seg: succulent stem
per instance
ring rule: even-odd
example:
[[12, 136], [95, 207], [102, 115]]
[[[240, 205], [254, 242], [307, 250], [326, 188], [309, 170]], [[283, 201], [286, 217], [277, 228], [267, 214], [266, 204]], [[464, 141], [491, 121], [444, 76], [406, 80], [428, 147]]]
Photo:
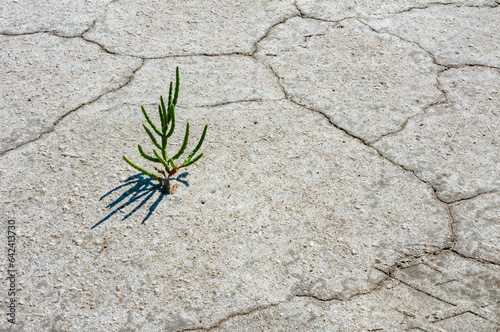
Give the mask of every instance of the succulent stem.
[[[183, 142], [179, 150], [172, 158], [168, 158], [167, 153], [167, 139], [173, 134], [175, 127], [175, 107], [177, 102], [180, 82], [179, 75], [179, 69], [177, 66], [176, 73], [175, 89], [173, 85], [170, 81], [168, 104], [166, 105], [162, 96], [160, 96], [160, 103], [158, 106], [158, 112], [161, 123], [161, 131], [153, 122], [142, 105], [141, 108], [143, 114], [148, 124], [153, 129], [153, 133], [144, 123], [143, 126], [147, 134], [151, 140], [155, 148], [159, 149], [159, 152], [153, 148], [154, 157], [146, 154], [140, 145], [137, 146], [141, 156], [149, 161], [162, 164], [165, 169], [155, 168], [163, 177], [161, 177], [137, 165], [131, 161], [125, 156], [122, 157], [129, 165], [143, 173], [159, 181], [163, 192], [172, 193], [177, 185], [170, 186], [170, 177], [177, 173], [182, 168], [191, 165], [202, 157], [203, 153], [193, 158], [196, 153], [200, 148], [205, 138], [207, 130], [207, 125], [205, 125], [202, 135], [196, 146], [183, 163], [178, 167], [174, 161], [179, 158], [185, 151], [188, 143], [189, 131], [189, 123], [187, 124]], [[154, 135], [158, 135], [161, 139], [161, 145]]]

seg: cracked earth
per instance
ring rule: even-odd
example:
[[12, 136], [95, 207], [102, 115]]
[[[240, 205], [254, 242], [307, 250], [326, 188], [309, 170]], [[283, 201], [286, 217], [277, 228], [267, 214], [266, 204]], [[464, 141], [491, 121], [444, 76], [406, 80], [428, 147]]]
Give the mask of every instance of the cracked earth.
[[[0, 0], [0, 127], [0, 193], [3, 220], [17, 220], [17, 301], [16, 326], [0, 319], [1, 331], [370, 331], [497, 331], [500, 327], [500, 2], [491, 0], [405, 1], [262, 0], [256, 1], [172, 1], [132, 0], [59, 2], [46, 0], [30, 3]], [[141, 105], [154, 111], [159, 96], [167, 94], [176, 66], [180, 67], [181, 84], [176, 123], [190, 123], [194, 141], [208, 123], [203, 158], [176, 179], [179, 187], [174, 195], [161, 195], [153, 183], [121, 160], [125, 154], [142, 166], [136, 143], [150, 146], [142, 129]], [[0, 273], [3, 301], [7, 304], [7, 258], [5, 249], [0, 255]], [[181, 146], [182, 130], [173, 135], [172, 148]], [[1, 236], [0, 244], [6, 248], [6, 236]]]

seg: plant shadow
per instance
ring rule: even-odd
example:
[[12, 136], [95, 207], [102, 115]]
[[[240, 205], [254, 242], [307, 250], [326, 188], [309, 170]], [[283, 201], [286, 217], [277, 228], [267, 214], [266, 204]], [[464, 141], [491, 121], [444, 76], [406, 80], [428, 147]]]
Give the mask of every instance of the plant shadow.
[[[139, 173], [124, 180], [122, 184], [111, 190], [102, 196], [99, 200], [101, 201], [105, 198], [113, 193], [122, 189], [126, 189], [122, 194], [111, 203], [105, 207], [112, 210], [109, 214], [92, 226], [92, 230], [109, 219], [117, 213], [128, 206], [138, 202], [138, 205], [134, 207], [131, 211], [124, 216], [121, 220], [125, 220], [131, 216], [147, 203], [151, 199], [157, 194], [159, 195], [152, 204], [148, 207], [149, 212], [143, 220], [142, 225], [146, 222], [163, 199], [163, 198], [169, 194], [162, 192], [160, 184], [152, 178], [141, 173]], [[190, 172], [183, 172], [176, 177], [169, 180], [176, 181], [189, 188], [189, 184], [185, 179]]]

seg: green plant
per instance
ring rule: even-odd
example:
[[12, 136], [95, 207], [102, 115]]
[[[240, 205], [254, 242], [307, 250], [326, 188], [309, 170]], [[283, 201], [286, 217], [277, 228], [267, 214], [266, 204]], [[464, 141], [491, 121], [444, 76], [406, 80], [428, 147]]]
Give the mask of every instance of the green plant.
[[[154, 167], [162, 176], [153, 173], [137, 165], [131, 161], [125, 156], [122, 157], [127, 163], [144, 174], [149, 176], [159, 181], [163, 192], [171, 193], [176, 189], [170, 186], [170, 177], [177, 173], [180, 169], [192, 165], [202, 157], [202, 153], [195, 157], [194, 156], [201, 146], [204, 140], [207, 130], [207, 125], [205, 125], [201, 138], [196, 146], [180, 166], [177, 166], [175, 162], [184, 152], [188, 144], [189, 130], [189, 123], [187, 123], [183, 142], [179, 151], [169, 158], [167, 152], [167, 141], [173, 133], [175, 128], [175, 108], [177, 101], [179, 90], [179, 69], [177, 66], [176, 71], [176, 82], [174, 92], [173, 91], [173, 83], [170, 82], [168, 104], [167, 108], [162, 96], [160, 96], [160, 103], [158, 106], [158, 111], [161, 122], [161, 130], [156, 127], [143, 106], [141, 106], [142, 112], [147, 122], [153, 130], [153, 132], [143, 123], [144, 129], [154, 145], [159, 151], [153, 148], [154, 157], [146, 154], [139, 144], [138, 149], [141, 156], [148, 160], [162, 165], [165, 169]], [[158, 135], [161, 139], [161, 144], [156, 138], [154, 134]]]

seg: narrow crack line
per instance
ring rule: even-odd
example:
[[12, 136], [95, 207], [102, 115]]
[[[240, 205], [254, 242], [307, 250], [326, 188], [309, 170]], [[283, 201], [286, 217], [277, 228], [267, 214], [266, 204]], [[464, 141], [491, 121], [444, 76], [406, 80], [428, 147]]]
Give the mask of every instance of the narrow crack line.
[[[165, 59], [172, 58], [195, 57], [211, 57], [236, 56], [247, 57], [252, 56], [250, 52], [244, 53], [246, 52], [233, 51], [235, 52], [210, 53], [200, 52], [202, 53], [179, 54], [156, 56], [149, 57], [147, 56], [140, 56], [132, 54], [122, 53], [111, 50], [101, 43], [84, 36], [85, 33], [91, 29], [90, 27], [83, 32], [77, 35], [67, 36], [59, 34], [53, 31], [40, 31], [27, 33], [15, 34], [0, 33], [0, 35], [10, 36], [14, 37], [18, 36], [40, 34], [49, 34], [58, 37], [62, 38], [71, 39], [78, 38], [83, 40], [88, 43], [96, 45], [104, 52], [112, 55], [119, 56], [135, 58], [146, 60]], [[94, 25], [97, 20], [97, 18], [94, 22]]]
[[362, 138], [358, 136], [346, 129], [341, 127], [334, 122], [330, 117], [321, 111], [320, 111], [298, 102], [288, 95], [285, 90], [285, 95], [289, 101], [308, 110], [322, 115], [331, 125], [337, 129], [342, 131], [349, 136], [357, 140], [358, 140], [366, 146], [371, 148], [377, 152], [379, 156], [407, 172], [411, 173], [416, 178], [427, 185], [432, 189], [432, 193], [435, 198], [439, 201], [445, 204], [449, 203], [438, 196], [436, 188], [428, 181], [423, 179], [417, 175], [416, 171], [409, 168], [403, 165], [397, 163], [378, 149]]
[[450, 101], [448, 97], [448, 93], [444, 89], [440, 81], [440, 77], [442, 73], [448, 70], [450, 68], [445, 68], [438, 71], [436, 77], [436, 82], [434, 85], [441, 93], [442, 97], [438, 100], [427, 105], [423, 107], [421, 111], [407, 118], [398, 129], [384, 134], [372, 141], [367, 143], [372, 146], [376, 143], [383, 139], [383, 138], [395, 135], [405, 129], [410, 121], [419, 116], [425, 116], [425, 115], [429, 109], [436, 107], [440, 105], [453, 105], [454, 103]]
[[256, 41], [252, 47], [252, 51], [248, 54], [253, 57], [255, 55], [258, 50], [258, 46], [261, 41], [267, 38], [269, 34], [276, 26], [281, 25], [285, 23], [289, 20], [296, 17], [301, 17], [300, 12], [299, 10], [299, 12], [291, 15], [271, 25], [257, 41]]
[[481, 318], [497, 325], [500, 325], [499, 321], [497, 320], [496, 319], [494, 315], [493, 318], [487, 317], [491, 315], [486, 314], [486, 315], [480, 313], [472, 310], [467, 310], [463, 313], [468, 313], [472, 314]]
[[460, 252], [453, 248], [449, 248], [442, 251], [446, 251], [445, 250], [453, 253], [462, 258], [473, 261], [480, 264], [485, 265], [492, 265], [500, 267], [500, 263], [492, 261], [485, 259], [468, 256]]
[[386, 155], [376, 148], [374, 146], [368, 145], [369, 146], [373, 148], [377, 151], [379, 155], [390, 162], [396, 166], [397, 166], [408, 172], [412, 173], [415, 177], [416, 178], [426, 184], [432, 189], [432, 193], [435, 199], [447, 205], [449, 204], [449, 202], [441, 198], [438, 193], [437, 190], [430, 181], [424, 179], [419, 176], [416, 171], [405, 166], [397, 163], [388, 156]]
[[31, 35], [47, 33], [53, 33], [53, 31], [47, 30], [43, 30], [39, 31], [29, 32], [19, 33], [1, 32], [0, 34], [1, 36], [12, 37], [23, 36], [27, 35]]
[[496, 190], [492, 190], [488, 191], [482, 192], [472, 195], [473, 196], [463, 198], [448, 202], [448, 204], [452, 204], [459, 203], [463, 201], [466, 201], [477, 198], [478, 197], [483, 195], [494, 194], [499, 194], [500, 192]]
[[315, 20], [323, 22], [332, 23], [337, 23], [344, 20], [353, 19], [358, 17], [356, 16], [350, 16], [344, 17], [340, 19], [334, 20], [330, 20], [313, 16], [313, 15], [306, 14], [300, 7], [297, 2], [297, 0], [294, 1], [294, 6], [295, 6], [299, 13], [301, 18]]
[[449, 69], [455, 68], [476, 67], [483, 67], [493, 69], [500, 70], [500, 67], [478, 63], [456, 64], [447, 64], [439, 62], [434, 54], [422, 46], [419, 42], [405, 38], [392, 32], [388, 31], [381, 31], [376, 29], [372, 26], [366, 22], [360, 17], [356, 17], [355, 19], [362, 24], [366, 26], [374, 32], [380, 34], [387, 34], [397, 38], [408, 43], [415, 45], [430, 56], [434, 64], [438, 66], [444, 67], [447, 69], [442, 70], [437, 74], [440, 74]]
[[194, 331], [198, 330], [209, 331], [221, 327], [221, 325], [233, 318], [237, 317], [246, 316], [259, 311], [264, 311], [270, 308], [276, 307], [289, 302], [296, 298], [303, 297], [312, 299], [317, 301], [326, 302], [336, 301], [343, 302], [349, 301], [355, 298], [367, 295], [382, 290], [385, 282], [390, 279], [390, 275], [381, 280], [373, 287], [371, 289], [356, 293], [346, 297], [334, 297], [326, 299], [321, 298], [314, 295], [302, 294], [295, 294], [286, 298], [285, 300], [267, 305], [259, 306], [240, 312], [230, 314], [216, 323], [208, 327], [198, 327], [190, 328], [179, 330], [179, 332]]
[[65, 38], [78, 38], [83, 36], [83, 35], [94, 27], [97, 21], [105, 15], [110, 4], [119, 0], [112, 0], [106, 7], [102, 15], [101, 13], [101, 17], [96, 17], [89, 26], [80, 33], [73, 35], [65, 35], [60, 32], [61, 31], [55, 30], [42, 30], [33, 32], [21, 33], [16, 33], [0, 32], [0, 35], [13, 36], [31, 35], [33, 34], [46, 33], [51, 34], [58, 37]]
[[416, 171], [409, 168], [403, 165], [397, 163], [390, 158], [381, 151], [367, 141], [344, 128], [338, 125], [327, 115], [321, 111], [315, 109], [297, 101], [291, 96], [288, 93], [281, 82], [281, 79], [277, 73], [272, 67], [271, 65], [268, 65], [269, 68], [274, 74], [278, 79], [278, 82], [284, 94], [286, 99], [293, 103], [310, 111], [317, 113], [321, 115], [328, 121], [330, 125], [343, 132], [347, 135], [359, 141], [364, 145], [375, 150], [379, 156], [386, 160], [390, 162], [394, 165], [414, 175], [414, 177], [423, 182], [431, 188], [433, 196], [439, 201], [445, 204], [448, 204], [448, 202], [440, 198], [435, 187], [428, 181], [423, 179], [417, 175]]
[[[229, 105], [233, 104], [246, 103], [260, 103], [275, 102], [279, 101], [286, 100], [285, 98], [267, 99], [258, 98], [256, 99], [246, 99], [230, 101], [223, 102], [212, 104], [189, 105], [184, 105], [180, 104], [176, 106], [176, 108], [185, 109], [200, 108], [204, 107], [205, 108], [212, 108]], [[127, 105], [137, 107], [143, 106], [148, 107], [157, 107], [157, 104], [145, 104], [126, 102], [121, 105]]]
[[436, 318], [432, 320], [432, 323], [434, 323], [442, 321], [462, 315], [466, 313], [469, 313], [479, 317], [490, 322], [499, 324], [495, 321], [490, 319], [487, 315], [483, 315], [480, 313], [475, 311], [474, 309], [479, 309], [477, 308], [469, 309], [458, 306], [458, 307], [447, 310], [441, 313], [436, 315]]
[[76, 37], [81, 37], [83, 40], [83, 35], [89, 31], [93, 28], [94, 28], [94, 27], [96, 23], [99, 19], [100, 18], [98, 18], [94, 19], [94, 20], [89, 27]]
[[115, 88], [105, 92], [96, 97], [91, 100], [80, 105], [68, 111], [54, 121], [52, 125], [47, 129], [42, 132], [35, 138], [21, 143], [16, 146], [0, 152], [0, 157], [2, 157], [9, 152], [17, 149], [23, 146], [34, 142], [38, 140], [47, 134], [52, 133], [60, 122], [69, 115], [77, 111], [83, 107], [91, 104], [97, 101], [106, 95], [113, 93], [128, 85], [131, 81], [137, 71], [141, 69], [144, 64], [145, 60], [142, 60], [140, 65], [135, 69], [133, 70], [131, 74], [124, 83]]
[[447, 319], [459, 316], [470, 311], [462, 308], [460, 307], [456, 307], [444, 311], [440, 311], [442, 312], [437, 314], [436, 315], [432, 321], [433, 323], [443, 321]]
[[107, 4], [105, 9], [102, 14], [93, 21], [89, 28], [88, 28], [80, 34], [77, 37], [89, 43], [94, 44], [98, 46], [105, 52], [113, 55], [128, 56], [136, 58], [142, 58], [138, 56], [118, 53], [113, 51], [109, 49], [104, 45], [96, 41], [92, 40], [85, 36], [86, 32], [87, 33], [94, 28], [96, 24], [99, 20], [103, 20], [107, 14], [108, 11], [110, 6], [114, 3], [120, 1], [118, 0], [112, 0]]
[[439, 64], [442, 66], [447, 67], [447, 69], [457, 69], [471, 67], [482, 67], [495, 70], [499, 70], [500, 72], [500, 67], [489, 65], [482, 64], [478, 63], [466, 63], [464, 64]]
[[[393, 136], [399, 133], [404, 130], [407, 126], [410, 120], [411, 120], [422, 113], [423, 112], [419, 112], [419, 113], [413, 115], [409, 117], [395, 130], [381, 135], [377, 138], [366, 143], [372, 146], [382, 140], [383, 138]], [[436, 106], [431, 104], [429, 107]], [[434, 104], [439, 104], [439, 101]]]
[[[446, 251], [451, 252], [462, 258], [468, 259], [481, 264], [491, 264], [496, 266], [500, 265], [494, 262], [487, 261], [465, 256], [450, 248], [443, 248], [433, 252], [420, 255], [414, 255], [400, 259], [387, 271], [379, 267], [373, 267], [377, 270], [385, 274], [390, 278], [396, 280], [405, 285], [424, 294], [455, 307], [452, 311], [460, 310], [463, 313], [468, 312], [491, 322], [498, 323], [488, 317], [489, 315], [485, 313], [481, 313], [481, 308], [473, 303], [465, 307], [463, 304], [455, 303], [432, 294], [417, 285], [414, 285], [398, 277], [394, 276], [395, 272], [402, 269], [401, 264], [406, 261], [418, 259], [424, 262], [423, 258], [430, 256], [438, 255]], [[449, 318], [448, 315], [443, 314], [439, 316], [442, 316]], [[447, 312], [451, 312], [448, 309]]]
[[389, 275], [391, 279], [395, 280], [407, 286], [408, 287], [424, 294], [440, 301], [447, 304], [457, 307], [458, 305], [434, 295], [424, 290], [419, 287], [415, 287], [415, 286], [399, 278], [394, 276], [391, 274], [386, 272], [381, 269], [378, 270], [388, 275]]
[[[272, 67], [270, 64], [266, 65], [264, 64], [270, 71], [275, 77], [282, 93], [285, 99], [290, 101], [291, 99], [291, 97], [289, 95], [281, 82], [281, 78], [277, 73]], [[257, 58], [256, 61], [258, 61], [259, 62]]]
[[425, 116], [425, 115], [429, 109], [442, 105], [452, 105], [453, 103], [448, 101], [445, 93], [442, 91], [445, 96], [445, 100], [440, 100], [429, 104], [423, 107], [421, 111], [414, 114], [408, 117], [400, 126], [400, 127], [395, 130], [381, 135], [377, 138], [371, 141], [366, 142], [368, 145], [372, 146], [382, 140], [383, 138], [393, 136], [403, 131], [407, 127], [408, 123], [414, 119], [419, 116]]
[[221, 325], [235, 317], [241, 317], [249, 315], [253, 313], [266, 310], [273, 307], [279, 306], [280, 304], [288, 302], [291, 298], [287, 298], [286, 300], [266, 305], [258, 306], [244, 311], [232, 313], [220, 320], [214, 324], [208, 327], [199, 327], [189, 328], [178, 330], [178, 332], [196, 331], [197, 330], [210, 331], [215, 329], [221, 327]]
[[443, 6], [447, 6], [459, 8], [494, 8], [498, 7], [498, 3], [494, 5], [485, 5], [481, 6], [477, 5], [462, 5], [455, 3], [447, 2], [430, 2], [423, 6], [415, 6], [399, 11], [391, 13], [383, 14], [384, 15], [396, 15], [416, 10], [423, 10], [435, 7]]
[[453, 6], [459, 8], [495, 8], [500, 6], [500, 2], [498, 2], [494, 5], [474, 6], [476, 5], [461, 5], [453, 3], [433, 2], [429, 3], [424, 6], [415, 6], [404, 9], [400, 11], [392, 12], [388, 12], [380, 14], [372, 15], [362, 15], [347, 16], [337, 20], [330, 20], [322, 18], [316, 17], [312, 14], [306, 14], [299, 6], [295, 0], [294, 4], [300, 14], [301, 18], [307, 18], [325, 22], [337, 22], [348, 19], [360, 19], [374, 17], [386, 16], [391, 15], [393, 16], [412, 11], [417, 10], [423, 10], [428, 9], [433, 7], [444, 6]]
[[456, 226], [457, 222], [454, 216], [452, 211], [451, 206], [448, 202], [446, 206], [448, 214], [450, 220], [449, 227], [450, 236], [447, 245], [444, 246], [447, 248], [451, 248], [455, 245], [457, 241]]
[[267, 38], [273, 29], [279, 25], [285, 24], [289, 20], [298, 17], [304, 19], [314, 20], [329, 23], [339, 23], [344, 20], [355, 18], [356, 17], [347, 17], [337, 20], [328, 20], [309, 16], [305, 15], [299, 7], [296, 1], [294, 3], [296, 10], [297, 8], [297, 13], [289, 16], [285, 18], [278, 22], [277, 22], [270, 26], [263, 36], [258, 39], [254, 44], [252, 48], [253, 49], [248, 55], [255, 57], [255, 55], [258, 51], [258, 46], [261, 41]]
[[391, 32], [387, 31], [381, 31], [376, 29], [372, 26], [366, 22], [365, 22], [360, 18], [356, 18], [356, 20], [360, 23], [364, 25], [374, 32], [378, 34], [386, 34], [394, 37], [410, 44], [412, 44], [418, 47], [430, 57], [435, 65], [439, 66], [443, 66], [437, 60], [435, 56], [431, 52], [426, 49], [419, 43], [415, 41], [410, 40]]
[[83, 38], [83, 35], [95, 27], [96, 24], [99, 20], [104, 18], [107, 13], [109, 6], [113, 3], [117, 1], [118, 0], [111, 0], [106, 6], [106, 7], [101, 15], [95, 18], [88, 28], [78, 35], [77, 37]]
[[197, 57], [212, 57], [235, 56], [246, 57], [251, 56], [251, 52], [246, 52], [235, 51], [231, 52], [212, 53], [202, 52], [198, 53], [182, 54], [174, 54], [170, 55], [154, 56], [150, 57], [144, 56], [139, 57], [141, 58], [149, 60], [163, 59], [174, 58]]
[[[10, 36], [14, 37], [27, 35], [44, 34], [50, 34], [57, 37], [70, 39], [79, 37], [84, 33], [90, 29], [91, 28], [87, 28], [80, 33], [74, 34], [64, 34], [63, 32], [56, 30], [40, 30], [31, 32], [17, 33], [4, 32], [0, 32], [0, 35], [6, 36]], [[91, 23], [90, 27], [92, 27], [95, 22], [97, 19]]]
[[194, 107], [199, 108], [203, 107], [208, 108], [213, 108], [221, 106], [224, 106], [232, 104], [245, 103], [255, 102], [258, 103], [269, 102], [273, 102], [283, 100], [285, 100], [285, 98], [273, 99], [267, 99], [258, 98], [254, 99], [245, 99], [241, 100], [229, 101], [212, 104], [207, 104], [197, 105], [191, 106]]
[[416, 254], [410, 254], [403, 257], [399, 259], [390, 266], [387, 270], [383, 270], [380, 266], [373, 266], [373, 268], [384, 273], [392, 277], [395, 272], [399, 270], [404, 269], [424, 263], [424, 257], [438, 255], [445, 249], [441, 248], [437, 248], [436, 250], [430, 251], [426, 251], [422, 253]]
[[88, 28], [78, 36], [83, 38], [83, 35], [95, 27], [97, 21], [102, 20], [104, 19], [108, 12], [110, 5], [117, 2], [121, 0], [111, 0], [106, 6], [101, 15], [97, 17], [96, 18]]
[[294, 4], [295, 7], [299, 13], [300, 16], [303, 17], [305, 16], [305, 14], [299, 6], [297, 2], [297, 0], [295, 0], [293, 4]]
[[[322, 302], [330, 302], [334, 301], [345, 302], [352, 300], [355, 298], [360, 297], [381, 291], [384, 285], [390, 277], [386, 276], [378, 282], [370, 289], [358, 292], [345, 297], [338, 296], [334, 296], [326, 298], [323, 298], [315, 295], [309, 294], [296, 294], [292, 297], [304, 297], [313, 299]], [[371, 267], [374, 269], [379, 270], [373, 267]]]
[[135, 58], [139, 58], [143, 60], [144, 60], [144, 58], [139, 56], [134, 55], [124, 54], [113, 51], [109, 49], [104, 45], [103, 44], [96, 41], [90, 39], [86, 37], [83, 34], [76, 37], [80, 38], [86, 42], [96, 45], [101, 48], [101, 50], [109, 54], [113, 55], [126, 56]]
[[415, 319], [418, 317], [414, 314], [409, 312], [398, 308], [394, 308], [394, 310], [404, 315], [413, 319]]

